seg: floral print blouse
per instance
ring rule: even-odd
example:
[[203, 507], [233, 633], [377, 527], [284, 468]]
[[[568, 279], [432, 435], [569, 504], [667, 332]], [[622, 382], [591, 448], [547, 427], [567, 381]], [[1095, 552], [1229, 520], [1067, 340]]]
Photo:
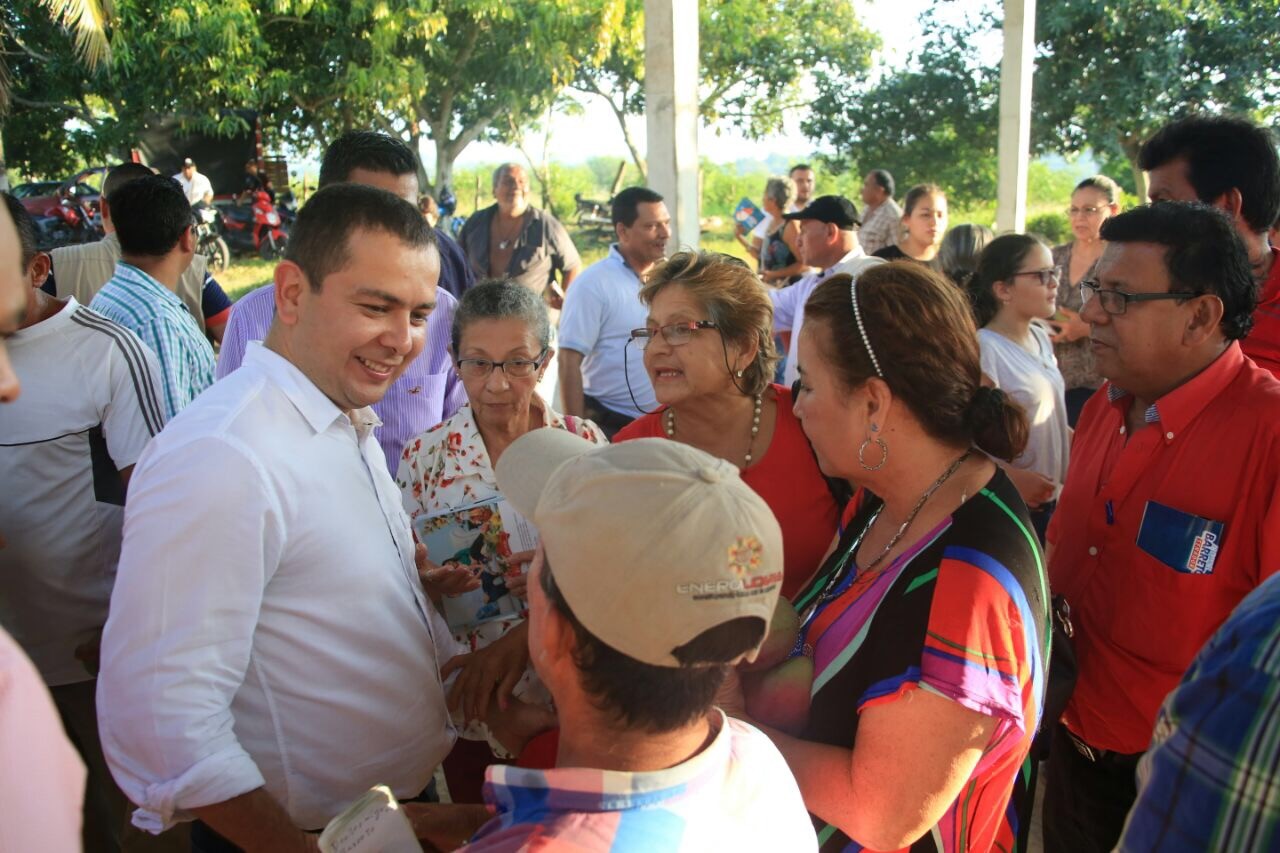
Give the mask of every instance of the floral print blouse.
[[[412, 520], [424, 514], [432, 516], [501, 496], [492, 464], [469, 404], [459, 409], [452, 417], [411, 440], [402, 451], [396, 482], [401, 491], [404, 508]], [[524, 619], [525, 602], [516, 599], [499, 608], [507, 616], [484, 621], [455, 636], [469, 651], [484, 647]], [[592, 421], [556, 413], [542, 398], [535, 395], [534, 405], [543, 415], [542, 427], [565, 429], [597, 445], [605, 445], [609, 441]], [[512, 553], [506, 534], [501, 530], [501, 518], [495, 515], [491, 530], [485, 536], [486, 547], [493, 547], [492, 556], [504, 575], [510, 568], [506, 562]], [[445, 556], [433, 554], [429, 557], [439, 564]], [[497, 592], [500, 597], [508, 597], [504, 587]]]

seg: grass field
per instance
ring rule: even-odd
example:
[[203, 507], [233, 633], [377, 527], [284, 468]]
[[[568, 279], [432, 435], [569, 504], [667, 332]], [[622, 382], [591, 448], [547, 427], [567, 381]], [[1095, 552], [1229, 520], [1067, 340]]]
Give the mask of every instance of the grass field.
[[[275, 264], [255, 257], [233, 258], [232, 265], [217, 275], [219, 282], [230, 298], [235, 301], [250, 291], [270, 282]], [[597, 231], [584, 231], [569, 225], [570, 232], [585, 266], [601, 259], [607, 254], [610, 240], [607, 235]], [[701, 245], [703, 249], [734, 255], [745, 259], [745, 253], [733, 237], [731, 230], [725, 229], [721, 231], [703, 233]]]

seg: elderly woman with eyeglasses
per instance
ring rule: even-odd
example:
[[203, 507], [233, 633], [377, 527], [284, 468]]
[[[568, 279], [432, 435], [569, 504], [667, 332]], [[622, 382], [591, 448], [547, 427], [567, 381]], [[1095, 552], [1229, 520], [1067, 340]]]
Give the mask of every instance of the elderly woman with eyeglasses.
[[793, 413], [791, 390], [771, 383], [777, 357], [772, 338], [772, 306], [764, 288], [742, 261], [714, 253], [680, 252], [652, 270], [639, 296], [649, 309], [647, 326], [631, 333], [636, 356], [642, 354], [660, 408], [620, 430], [614, 441], [656, 436], [682, 442], [738, 465], [744, 479], [770, 506], [782, 527], [785, 553], [783, 596], [791, 596], [815, 571], [837, 526], [840, 510]]
[[[444, 516], [500, 497], [493, 469], [509, 444], [532, 429], [550, 428], [567, 430], [600, 445], [608, 442], [593, 422], [557, 413], [535, 390], [552, 354], [548, 311], [543, 301], [530, 290], [511, 280], [494, 280], [473, 287], [461, 297], [454, 316], [451, 347], [455, 366], [469, 400], [454, 416], [410, 441], [404, 449], [396, 478], [410, 519]], [[513, 552], [500, 510], [488, 519], [483, 538], [477, 540], [479, 553], [457, 562], [454, 554], [429, 553], [422, 579], [427, 592], [439, 606], [445, 597], [456, 596], [484, 587], [485, 606], [470, 623], [450, 619], [456, 640], [475, 653], [450, 663], [445, 670], [463, 669], [450, 694], [451, 705], [467, 720], [485, 719], [494, 693], [504, 704], [513, 691], [517, 697], [530, 693], [524, 633], [516, 628], [525, 622], [524, 573], [533, 551]], [[479, 799], [484, 765], [493, 760], [487, 749], [455, 775], [446, 761], [446, 774], [455, 797]], [[466, 567], [479, 562], [479, 573]]]
[[1067, 470], [1070, 442], [1063, 376], [1059, 369], [1045, 321], [1056, 311], [1060, 273], [1047, 246], [1031, 235], [1010, 234], [997, 237], [984, 249], [967, 287], [978, 330], [982, 371], [985, 377], [1019, 404], [1026, 412], [1030, 426], [1027, 444], [1023, 452], [1009, 463], [1008, 475], [1031, 511], [1031, 519], [1042, 542]]

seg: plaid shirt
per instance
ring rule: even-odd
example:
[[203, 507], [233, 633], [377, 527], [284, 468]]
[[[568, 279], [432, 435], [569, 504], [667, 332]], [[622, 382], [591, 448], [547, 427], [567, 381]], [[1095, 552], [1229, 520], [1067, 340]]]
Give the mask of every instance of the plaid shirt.
[[1151, 748], [1139, 764], [1139, 793], [1118, 849], [1124, 851], [1265, 850], [1280, 847], [1280, 786], [1275, 783], [1280, 760], [1280, 576], [1274, 576], [1245, 598], [1197, 656], [1178, 687], [1168, 696], [1158, 716]]
[[183, 302], [175, 293], [135, 266], [119, 261], [114, 275], [93, 298], [90, 308], [134, 332], [156, 355], [160, 363], [166, 417], [170, 419], [214, 381], [215, 362], [211, 345]]
[[760, 731], [712, 711], [720, 730], [711, 744], [694, 757], [667, 770], [634, 773], [580, 768], [534, 770], [496, 764], [487, 769], [484, 796], [495, 817], [478, 831], [465, 851], [565, 850], [588, 852], [635, 853], [723, 850], [817, 851], [816, 836], [792, 774], [776, 748]]
[[901, 230], [902, 210], [892, 198], [872, 209], [864, 211], [862, 224], [859, 233], [859, 241], [865, 253], [869, 255], [883, 248], [896, 244]]

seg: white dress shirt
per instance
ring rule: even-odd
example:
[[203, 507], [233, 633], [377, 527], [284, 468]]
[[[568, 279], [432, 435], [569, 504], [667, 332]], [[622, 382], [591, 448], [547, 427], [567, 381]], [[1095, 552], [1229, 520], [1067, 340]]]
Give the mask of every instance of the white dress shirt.
[[798, 378], [798, 344], [800, 332], [804, 321], [805, 303], [819, 284], [836, 274], [848, 274], [855, 279], [866, 269], [884, 262], [881, 258], [868, 258], [860, 246], [856, 246], [835, 264], [821, 271], [806, 275], [788, 287], [768, 290], [774, 309], [774, 333], [790, 332], [790, 338], [784, 373], [784, 384], [790, 387]]
[[446, 710], [438, 666], [455, 652], [448, 630], [425, 598], [416, 573], [412, 533], [373, 431], [378, 421], [369, 409], [356, 410], [351, 420], [291, 363], [259, 344], [251, 344], [243, 368], [221, 381], [175, 418], [144, 452], [131, 481], [121, 558], [103, 643], [97, 707], [103, 748], [114, 776], [129, 799], [140, 805], [133, 823], [154, 833], [190, 816], [190, 808], [219, 803], [264, 785], [301, 829], [318, 829], [373, 784], [388, 784], [399, 798], [419, 795], [456, 738]]

